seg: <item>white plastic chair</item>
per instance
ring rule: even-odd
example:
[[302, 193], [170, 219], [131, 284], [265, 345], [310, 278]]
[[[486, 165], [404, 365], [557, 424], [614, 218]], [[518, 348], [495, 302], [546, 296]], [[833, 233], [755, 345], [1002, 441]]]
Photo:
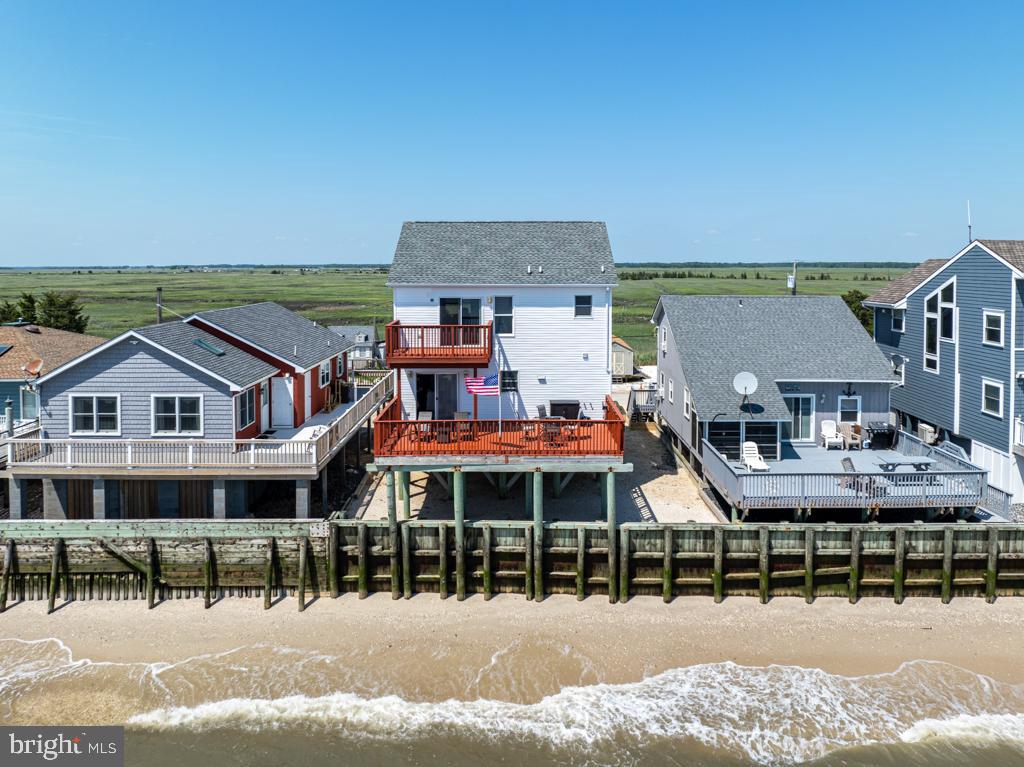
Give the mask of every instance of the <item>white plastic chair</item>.
[[760, 454], [757, 444], [750, 441], [742, 443], [741, 457], [742, 463], [751, 471], [769, 471], [769, 467]]
[[825, 449], [829, 449], [833, 447], [837, 447], [841, 449], [845, 449], [845, 439], [838, 429], [837, 424], [834, 420], [823, 420], [821, 423], [821, 439]]

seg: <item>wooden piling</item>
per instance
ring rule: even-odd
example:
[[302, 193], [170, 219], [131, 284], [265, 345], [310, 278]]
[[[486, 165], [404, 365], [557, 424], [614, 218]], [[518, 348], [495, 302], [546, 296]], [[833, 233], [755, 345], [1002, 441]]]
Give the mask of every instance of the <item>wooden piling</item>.
[[672, 600], [673, 592], [673, 546], [674, 536], [673, 529], [669, 526], [665, 526], [663, 533], [663, 576], [662, 591], [663, 601], [667, 603]]
[[403, 471], [400, 476], [403, 495], [402, 500], [402, 519], [408, 521], [411, 517], [411, 473], [408, 471]]
[[717, 603], [722, 602], [724, 595], [724, 530], [720, 527], [714, 528], [714, 543], [713, 566], [712, 576], [714, 600]]
[[814, 586], [815, 544], [815, 532], [813, 528], [806, 528], [804, 532], [805, 536], [804, 541], [804, 583], [805, 601], [809, 604], [813, 603], [815, 595]]
[[403, 594], [405, 599], [411, 599], [412, 595], [413, 579], [411, 542], [411, 529], [408, 524], [403, 524], [401, 528], [402, 552], [402, 566]]
[[893, 586], [894, 600], [895, 604], [902, 604], [904, 597], [905, 568], [906, 542], [906, 530], [901, 527], [897, 527], [895, 533], [894, 548]]
[[369, 570], [368, 529], [366, 525], [359, 525], [357, 529], [357, 580], [358, 598], [363, 599], [367, 598], [369, 591]]
[[485, 523], [482, 529], [482, 580], [483, 596], [485, 600], [489, 600], [492, 595], [493, 586], [492, 577], [492, 543], [491, 539], [492, 535], [491, 526]]
[[770, 595], [770, 532], [769, 528], [763, 526], [759, 528], [759, 547], [758, 551], [759, 567], [759, 597], [762, 604], [767, 603]]
[[204, 603], [204, 609], [209, 609], [212, 603], [213, 571], [212, 541], [208, 538], [204, 538], [204, 562], [203, 569], [204, 585], [203, 589]]
[[4, 553], [2, 577], [0, 580], [0, 612], [5, 612], [7, 605], [8, 594], [12, 577], [12, 573], [14, 564], [15, 548], [15, 542], [13, 538], [8, 538], [5, 544]]
[[[533, 563], [533, 527], [524, 527], [525, 540], [524, 544], [525, 552], [524, 583], [524, 590], [525, 598], [529, 601], [533, 599], [533, 574], [534, 570]], [[532, 491], [532, 481], [528, 480], [524, 486]]]
[[448, 597], [448, 559], [449, 555], [447, 539], [447, 525], [441, 521], [438, 525], [439, 555], [438, 570], [439, 594], [440, 598], [445, 599]]
[[[339, 598], [340, 592], [339, 576], [338, 567], [339, 545], [339, 529], [335, 524], [329, 524], [327, 547], [327, 576], [331, 599]], [[342, 461], [342, 469], [344, 477], [344, 461]]]
[[619, 592], [618, 597], [619, 601], [624, 603], [628, 601], [630, 592], [630, 532], [629, 528], [624, 527], [619, 529], [619, 563], [618, 572]]
[[577, 600], [581, 601], [585, 599], [586, 546], [586, 529], [582, 527], [577, 527], [577, 551], [575, 576], [576, 586], [576, 596]]
[[951, 601], [952, 593], [953, 561], [953, 537], [954, 529], [950, 526], [946, 526], [943, 531], [943, 549], [941, 583], [941, 600], [943, 604], [947, 604]]
[[54, 611], [59, 579], [59, 569], [61, 553], [64, 545], [64, 538], [56, 538], [53, 542], [50, 577], [48, 593], [48, 615]]
[[996, 596], [998, 573], [998, 558], [999, 550], [998, 529], [994, 526], [990, 526], [988, 530], [987, 560], [985, 576], [986, 588], [986, 602], [992, 603], [996, 600]]
[[307, 557], [309, 542], [308, 536], [304, 536], [299, 539], [298, 546], [298, 582], [297, 586], [298, 606], [298, 611], [303, 612], [306, 606]]
[[157, 561], [158, 557], [155, 539], [151, 537], [147, 539], [147, 562], [148, 566], [146, 574], [146, 583], [147, 609], [154, 609], [156, 602], [156, 575], [158, 563]]
[[453, 475], [452, 487], [454, 508], [454, 518], [456, 597], [458, 601], [463, 601], [466, 596], [465, 543], [465, 524], [464, 520], [465, 500], [465, 474], [459, 470], [454, 470]]
[[399, 533], [396, 510], [395, 497], [395, 473], [389, 470], [386, 474], [386, 484], [388, 515], [390, 579], [392, 598], [396, 599], [400, 598], [399, 573]]
[[273, 595], [272, 595], [274, 580], [274, 565], [275, 543], [274, 538], [268, 538], [266, 544], [264, 578], [264, 610], [270, 609], [272, 602]]
[[850, 603], [856, 603], [859, 597], [860, 563], [862, 532], [861, 527], [854, 525], [851, 530], [850, 553], [850, 562], [848, 586], [848, 598]]
[[[608, 551], [608, 576], [609, 584], [614, 583], [615, 579], [617, 561], [616, 550], [616, 540], [617, 520], [616, 516], [615, 473], [608, 470], [605, 480], [606, 486], [605, 490], [606, 500]], [[617, 595], [614, 588], [609, 585], [608, 593], [609, 603], [615, 603]]]
[[534, 600], [540, 602], [544, 597], [544, 577], [543, 573], [544, 561], [543, 551], [544, 537], [543, 512], [543, 473], [538, 470], [533, 473], [533, 544]]

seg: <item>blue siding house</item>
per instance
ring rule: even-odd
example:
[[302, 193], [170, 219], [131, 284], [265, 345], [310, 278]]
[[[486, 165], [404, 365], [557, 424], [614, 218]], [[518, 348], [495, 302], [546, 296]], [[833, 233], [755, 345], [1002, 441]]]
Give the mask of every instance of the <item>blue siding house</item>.
[[1022, 459], [1024, 436], [1021, 426], [1021, 366], [1017, 355], [1024, 342], [1021, 307], [1024, 293], [1024, 241], [975, 240], [948, 260], [928, 260], [863, 302], [874, 311], [874, 339], [900, 376], [901, 383], [891, 394], [891, 405], [902, 426], [926, 438], [958, 444], [970, 457], [972, 462], [988, 470], [990, 483], [1012, 494], [1015, 503], [1024, 502], [1024, 480]]

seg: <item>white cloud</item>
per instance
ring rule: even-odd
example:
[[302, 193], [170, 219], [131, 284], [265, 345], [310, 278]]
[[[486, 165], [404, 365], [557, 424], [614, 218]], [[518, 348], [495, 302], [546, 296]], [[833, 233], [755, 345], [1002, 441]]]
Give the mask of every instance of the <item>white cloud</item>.
[[902, 234], [902, 237], [906, 237], [910, 238], [917, 237], [919, 236], [917, 232], [911, 231], [907, 231]]

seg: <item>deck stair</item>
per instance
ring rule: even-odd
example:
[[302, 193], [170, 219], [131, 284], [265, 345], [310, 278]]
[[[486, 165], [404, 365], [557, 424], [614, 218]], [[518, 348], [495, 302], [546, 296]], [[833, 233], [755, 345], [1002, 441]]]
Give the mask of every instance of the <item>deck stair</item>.
[[627, 407], [631, 428], [641, 427], [647, 422], [653, 420], [656, 406], [656, 387], [631, 387]]

